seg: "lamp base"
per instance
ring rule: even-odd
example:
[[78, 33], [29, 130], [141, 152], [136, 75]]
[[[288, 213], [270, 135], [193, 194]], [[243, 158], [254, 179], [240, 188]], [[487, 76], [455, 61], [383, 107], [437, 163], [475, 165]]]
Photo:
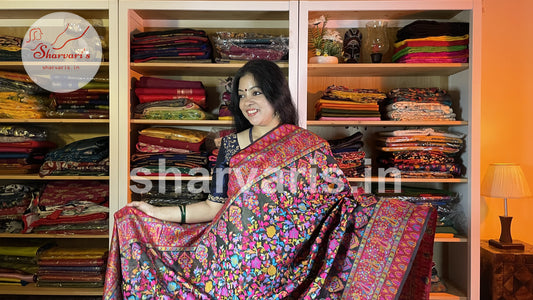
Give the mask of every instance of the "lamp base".
[[502, 243], [501, 241], [493, 239], [490, 239], [488, 244], [494, 247], [506, 250], [524, 250], [524, 244], [520, 243], [512, 243], [514, 242], [508, 243]]

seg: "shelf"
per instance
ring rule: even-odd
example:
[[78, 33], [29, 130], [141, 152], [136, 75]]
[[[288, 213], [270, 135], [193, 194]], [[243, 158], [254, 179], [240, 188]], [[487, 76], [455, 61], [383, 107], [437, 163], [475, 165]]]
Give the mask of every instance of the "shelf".
[[[192, 76], [229, 76], [235, 74], [238, 69], [244, 64], [244, 62], [230, 63], [186, 63], [164, 62], [153, 62], [151, 63], [130, 63], [130, 69], [134, 71], [142, 74], [145, 76], [160, 76], [164, 75], [169, 76], [178, 74]], [[288, 62], [277, 63], [286, 73], [288, 69]]]
[[464, 63], [391, 63], [372, 64], [368, 63], [352, 64], [308, 64], [308, 76], [313, 77], [363, 77], [386, 76], [398, 76], [402, 77], [409, 76], [449, 76], [468, 69], [470, 64]]
[[168, 181], [172, 180], [176, 180], [193, 181], [193, 180], [200, 181], [209, 181], [211, 180], [211, 176], [142, 176], [138, 175], [136, 176], [132, 176], [131, 175], [130, 180], [135, 181], [152, 180], [156, 181], [163, 180]]
[[38, 287], [33, 283], [23, 286], [18, 286], [0, 285], [0, 295], [64, 295], [69, 296], [73, 295], [80, 296], [99, 296], [103, 295], [103, 287], [99, 288], [72, 288], [60, 287], [62, 288], [54, 287]]
[[[259, 21], [285, 21], [289, 18], [287, 10], [286, 12], [281, 9], [287, 9], [282, 2], [280, 7], [276, 8], [272, 6], [270, 7], [271, 11], [262, 9], [260, 10], [244, 10], [234, 11], [230, 10], [226, 7], [225, 11], [221, 12], [217, 10], [195, 9], [185, 8], [185, 5], [176, 9], [170, 9], [169, 4], [164, 4], [165, 9], [155, 9], [154, 5], [148, 4], [147, 9], [133, 9], [138, 16], [139, 17], [145, 20], [200, 20], [209, 22], [214, 20], [219, 21], [232, 21], [239, 20], [246, 21], [250, 20]], [[219, 22], [218, 26], [223, 26], [222, 22]], [[251, 6], [257, 6], [257, 1], [256, 4]]]
[[388, 177], [384, 178], [376, 177], [369, 178], [348, 178], [348, 182], [359, 182], [363, 183], [368, 181], [373, 182], [378, 182], [393, 183], [399, 181], [402, 183], [467, 183], [469, 179], [463, 178], [392, 178]]
[[465, 237], [459, 236], [455, 236], [457, 237], [449, 238], [436, 238], [435, 237], [434, 242], [439, 243], [464, 243], [468, 242], [468, 239]]
[[0, 180], [109, 180], [109, 176], [48, 176], [42, 177], [37, 174], [15, 174], [11, 175], [7, 174], [0, 174]]
[[161, 125], [172, 125], [193, 126], [231, 126], [234, 122], [227, 120], [161, 120], [139, 119], [132, 119], [129, 121], [133, 124], [138, 124]]
[[62, 238], [75, 239], [107, 239], [110, 237], [106, 234], [99, 234], [101, 235], [95, 234], [44, 234], [30, 233], [26, 234], [20, 233], [0, 233], [0, 238], [51, 238], [58, 239]]
[[[348, 181], [354, 183], [359, 182], [363, 183], [368, 181], [373, 182], [378, 182], [393, 183], [399, 180], [403, 183], [467, 183], [469, 179], [463, 178], [445, 178], [441, 179], [437, 178], [391, 178], [387, 177], [387, 178], [372, 177], [370, 178], [348, 178]], [[189, 181], [196, 180], [200, 181], [211, 180], [211, 176], [142, 176], [138, 175], [136, 176], [131, 176], [130, 179], [138, 181], [141, 180], [177, 180], [175, 179]]]
[[468, 125], [468, 121], [385, 121], [387, 120], [379, 121], [328, 121], [312, 120], [308, 120], [307, 123], [308, 126], [366, 126], [395, 126], [399, 127], [412, 126], [464, 126]]
[[69, 124], [84, 124], [88, 123], [92, 124], [99, 123], [103, 124], [107, 124], [109, 123], [109, 119], [0, 119], [0, 123], [26, 123], [43, 124], [47, 123], [54, 124], [62, 124], [60, 123]]
[[[0, 19], [33, 19], [41, 17], [49, 13], [57, 12], [59, 10], [64, 11], [75, 10], [75, 13], [86, 19], [99, 18], [108, 18], [109, 0], [76, 1], [61, 1], [26, 0], [22, 1], [2, 1], [2, 10], [0, 10]], [[18, 10], [15, 12], [12, 10]]]
[[[341, 10], [329, 11], [328, 9], [327, 15], [330, 20], [405, 20], [428, 19], [437, 19], [448, 20], [458, 15], [462, 10], [361, 10], [357, 11], [349, 10]], [[309, 11], [309, 19], [316, 19], [325, 13], [321, 11]]]
[[[23, 73], [26, 73], [23, 62], [19, 61], [3, 61], [1, 62], [0, 63], [0, 69], [5, 71], [9, 71]], [[100, 68], [97, 72], [108, 72], [109, 67], [109, 63], [107, 62], [101, 62], [100, 64]]]
[[432, 300], [466, 300], [468, 299], [465, 294], [450, 284], [445, 281], [444, 281], [448, 289], [447, 292], [430, 293], [430, 295], [429, 299]]

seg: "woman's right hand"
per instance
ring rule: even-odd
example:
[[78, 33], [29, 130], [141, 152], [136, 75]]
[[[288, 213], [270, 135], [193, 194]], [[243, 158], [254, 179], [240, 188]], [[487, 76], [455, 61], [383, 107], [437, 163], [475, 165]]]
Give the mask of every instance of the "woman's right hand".
[[140, 210], [146, 214], [152, 217], [156, 217], [155, 214], [155, 206], [154, 206], [143, 201], [131, 201], [133, 202], [129, 202], [126, 206], [130, 207], [134, 207]]

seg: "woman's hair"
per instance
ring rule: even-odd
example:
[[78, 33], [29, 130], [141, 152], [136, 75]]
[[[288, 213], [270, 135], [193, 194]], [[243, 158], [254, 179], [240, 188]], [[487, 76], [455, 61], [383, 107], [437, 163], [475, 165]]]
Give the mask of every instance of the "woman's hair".
[[298, 118], [297, 111], [293, 103], [288, 83], [284, 74], [277, 64], [271, 61], [265, 60], [251, 60], [238, 70], [233, 79], [232, 86], [231, 100], [229, 108], [233, 115], [235, 128], [239, 132], [251, 127], [253, 127], [245, 117], [239, 107], [239, 98], [238, 91], [240, 79], [247, 74], [251, 74], [257, 85], [262, 91], [266, 98], [280, 118], [280, 124], [287, 124], [298, 125]]

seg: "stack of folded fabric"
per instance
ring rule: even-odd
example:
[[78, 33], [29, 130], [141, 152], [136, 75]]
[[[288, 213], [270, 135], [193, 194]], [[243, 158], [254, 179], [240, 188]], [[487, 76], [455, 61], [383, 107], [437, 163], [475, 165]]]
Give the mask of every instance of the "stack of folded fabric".
[[21, 56], [22, 38], [1, 34], [0, 35], [0, 61], [21, 61]]
[[217, 51], [217, 56], [214, 61], [219, 62], [246, 61], [256, 59], [263, 59], [273, 61], [280, 61], [288, 59], [288, 37], [280, 36], [276, 36], [272, 34], [265, 33], [245, 32], [232, 32], [224, 31], [222, 32], [217, 32], [213, 39], [213, 43]]
[[44, 160], [45, 155], [52, 149], [56, 147], [56, 144], [47, 140], [47, 133], [45, 129], [37, 127], [25, 125], [0, 125], [0, 174], [25, 174], [38, 173], [40, 167]]
[[396, 199], [409, 202], [420, 205], [430, 205], [436, 208], [437, 212], [437, 220], [435, 232], [435, 237], [439, 237], [444, 238], [453, 237], [458, 234], [465, 234], [466, 230], [465, 224], [466, 218], [460, 207], [459, 200], [459, 194], [448, 190], [425, 187], [404, 186], [396, 187], [392, 185], [386, 185], [384, 189], [375, 191], [376, 196], [381, 199]]
[[469, 41], [469, 23], [461, 22], [444, 22], [421, 20], [413, 22], [398, 30], [397, 35], [397, 39], [393, 46], [394, 50], [392, 58], [392, 62], [403, 63], [467, 63], [469, 58], [469, 51], [468, 47]]
[[463, 168], [458, 155], [464, 144], [464, 134], [438, 130], [430, 128], [422, 129], [396, 130], [392, 131], [380, 132], [376, 140], [377, 149], [383, 152], [383, 156], [380, 159], [380, 165], [386, 169], [393, 168], [394, 172], [388, 172], [386, 176], [408, 178], [450, 178], [459, 177], [463, 172]]
[[383, 119], [387, 119], [397, 121], [452, 121], [456, 119], [456, 115], [451, 107], [452, 101], [450, 96], [445, 90], [437, 88], [397, 88], [389, 91], [387, 100], [382, 103]]
[[201, 168], [205, 169], [207, 162], [207, 155], [203, 148], [208, 132], [200, 130], [169, 127], [150, 127], [139, 131], [137, 147], [137, 152], [132, 155], [131, 160], [131, 167], [137, 175], [146, 176], [165, 176], [169, 175], [180, 176], [191, 176], [195, 169]]
[[109, 174], [109, 136], [101, 136], [97, 137], [84, 139], [73, 142], [46, 154], [44, 163], [40, 166], [39, 175], [42, 177], [50, 175], [59, 176], [76, 176], [80, 175], [91, 176], [105, 176]]
[[13, 119], [36, 119], [45, 118], [47, 113], [50, 109], [51, 102], [48, 96], [49, 94], [34, 83], [28, 75], [14, 72], [0, 71], [0, 118]]
[[38, 185], [33, 185], [17, 183], [11, 183], [0, 186], [0, 233], [4, 232], [13, 233], [21, 233], [24, 227], [23, 220], [23, 213], [29, 208], [31, 203], [36, 199], [40, 189]]
[[386, 98], [386, 94], [375, 89], [352, 89], [345, 87], [332, 85], [327, 88], [320, 99], [315, 103], [315, 114], [317, 120], [330, 120], [349, 121], [372, 120], [380, 120], [381, 116], [379, 110], [379, 103]]
[[206, 32], [202, 30], [190, 29], [171, 29], [173, 30], [153, 31], [145, 32], [134, 34], [131, 43], [131, 58], [133, 62], [144, 62], [158, 60], [162, 60], [167, 61], [172, 60], [182, 62], [188, 61], [193, 62], [212, 62], [212, 48], [208, 38]]
[[347, 177], [365, 177], [365, 163], [364, 161], [366, 154], [363, 150], [363, 144], [362, 139], [363, 135], [361, 132], [357, 132], [346, 138], [327, 140], [331, 147], [331, 150], [341, 169]]
[[102, 78], [96, 77], [82, 88], [68, 93], [51, 93], [52, 105], [52, 109], [46, 115], [51, 118], [65, 118], [88, 119], [105, 119], [109, 118], [109, 82], [108, 78]]
[[135, 82], [134, 92], [140, 103], [134, 107], [134, 118], [151, 119], [190, 120], [202, 120], [210, 118], [209, 114], [205, 110], [207, 106], [206, 99], [206, 90], [201, 81], [193, 81], [166, 79], [144, 76]]
[[0, 245], [0, 285], [24, 286], [30, 283], [35, 282], [35, 278], [38, 271], [38, 258], [41, 253], [55, 244], [48, 242], [11, 241], [9, 245], [4, 244]]
[[109, 186], [107, 182], [103, 181], [50, 181], [44, 188], [38, 200], [37, 204], [33, 206], [31, 211], [23, 216], [25, 225], [24, 232], [44, 233], [55, 234], [106, 234], [108, 230], [109, 198]]
[[108, 248], [76, 248], [54, 247], [44, 251], [39, 257], [38, 262], [37, 281], [36, 285], [40, 287], [102, 287], [104, 283], [105, 277], [106, 264], [108, 252]]

